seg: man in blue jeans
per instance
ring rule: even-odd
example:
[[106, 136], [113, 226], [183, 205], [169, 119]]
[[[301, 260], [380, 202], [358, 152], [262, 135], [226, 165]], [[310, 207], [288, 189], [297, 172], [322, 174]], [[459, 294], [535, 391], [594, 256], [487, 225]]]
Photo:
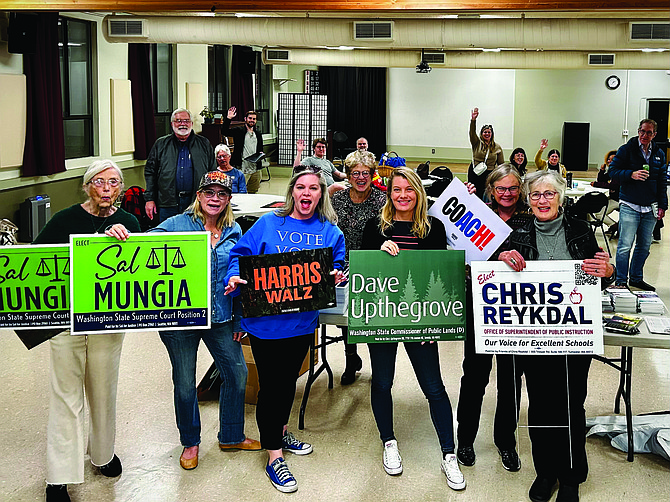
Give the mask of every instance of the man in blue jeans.
[[[649, 119], [642, 119], [638, 129], [638, 135], [620, 147], [610, 166], [609, 173], [611, 180], [620, 182], [620, 203], [619, 236], [616, 258], [616, 285], [623, 286], [629, 285], [647, 291], [654, 291], [655, 287], [643, 281], [643, 268], [649, 253], [656, 221], [662, 219], [668, 206], [667, 189], [667, 166], [664, 152], [653, 141], [657, 131], [656, 121]], [[635, 246], [629, 268], [629, 260], [634, 240]]]

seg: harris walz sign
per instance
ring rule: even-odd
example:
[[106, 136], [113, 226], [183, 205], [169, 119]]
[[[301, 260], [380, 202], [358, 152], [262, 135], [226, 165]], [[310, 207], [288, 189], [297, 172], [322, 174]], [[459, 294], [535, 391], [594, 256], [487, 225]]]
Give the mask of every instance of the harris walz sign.
[[350, 253], [349, 278], [349, 330], [348, 343], [355, 343], [445, 340], [465, 340], [465, 277], [464, 250], [403, 250], [395, 257], [383, 251], [351, 251]]
[[210, 250], [208, 232], [133, 234], [125, 243], [106, 236], [74, 235], [70, 237], [72, 298], [71, 307], [71, 329], [73, 334], [81, 334], [117, 331], [206, 328], [210, 326]]
[[245, 256], [239, 256], [240, 277], [248, 282], [242, 286], [240, 296], [243, 308], [243, 315], [247, 318], [318, 310], [336, 306], [334, 277], [330, 273], [333, 269], [332, 247], [282, 253]]

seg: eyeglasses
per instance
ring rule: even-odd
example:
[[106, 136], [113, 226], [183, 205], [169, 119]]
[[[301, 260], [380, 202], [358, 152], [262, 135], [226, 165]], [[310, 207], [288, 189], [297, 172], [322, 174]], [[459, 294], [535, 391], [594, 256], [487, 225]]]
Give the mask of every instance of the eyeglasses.
[[369, 178], [370, 176], [370, 171], [354, 171], [352, 172], [351, 173], [351, 177], [356, 178]]
[[656, 133], [653, 131], [643, 130], [639, 129], [638, 132], [640, 136], [652, 136]]
[[559, 192], [553, 191], [547, 191], [543, 192], [532, 192], [529, 196], [531, 200], [536, 201], [540, 200], [543, 196], [546, 200], [553, 200], [557, 194]]
[[189, 119], [174, 119], [172, 122], [176, 124], [189, 124], [193, 122]]
[[120, 184], [120, 180], [115, 178], [111, 178], [107, 180], [106, 180], [102, 178], [97, 178], [89, 182], [91, 184], [98, 188], [108, 185], [109, 187], [114, 188], [118, 187]]
[[217, 191], [210, 189], [203, 189], [205, 190], [201, 190], [201, 192], [206, 198], [210, 199], [215, 197], [215, 196], [219, 199], [224, 200], [231, 196], [230, 195], [227, 191], [223, 190]]
[[293, 173], [295, 174], [303, 172], [308, 171], [315, 174], [321, 172], [321, 167], [314, 165], [298, 165], [293, 168]]
[[511, 187], [498, 186], [494, 187], [494, 188], [497, 194], [502, 196], [503, 195], [507, 192], [511, 193], [510, 194], [510, 195], [514, 195], [518, 193], [520, 188], [519, 186], [509, 186]]

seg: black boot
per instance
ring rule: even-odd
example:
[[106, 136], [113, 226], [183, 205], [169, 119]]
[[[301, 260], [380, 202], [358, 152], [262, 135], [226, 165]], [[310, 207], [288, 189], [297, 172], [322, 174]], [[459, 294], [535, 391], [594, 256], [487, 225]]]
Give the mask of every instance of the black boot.
[[360, 357], [356, 352], [352, 354], [346, 354], [346, 365], [345, 370], [341, 377], [341, 385], [349, 385], [355, 382], [356, 376], [356, 372], [362, 369], [362, 361]]
[[46, 502], [70, 502], [71, 500], [67, 491], [67, 485], [63, 484], [47, 484], [46, 491]]
[[105, 476], [111, 478], [119, 476], [122, 472], [122, 466], [120, 460], [115, 453], [112, 460], [107, 464], [103, 466], [99, 467], [99, 472]]

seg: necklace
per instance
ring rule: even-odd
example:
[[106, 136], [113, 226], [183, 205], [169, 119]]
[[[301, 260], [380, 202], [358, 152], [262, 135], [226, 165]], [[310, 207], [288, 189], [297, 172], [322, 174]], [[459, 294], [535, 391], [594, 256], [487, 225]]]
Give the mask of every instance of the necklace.
[[[549, 261], [554, 259], [554, 254], [557, 248], [559, 234], [557, 230], [556, 232], [550, 234], [542, 232], [536, 232], [537, 240], [538, 244], [541, 244], [543, 249], [548, 256]], [[551, 236], [551, 239], [546, 238]]]
[[96, 226], [95, 220], [93, 215], [89, 213], [94, 231], [94, 234], [99, 234], [100, 230], [101, 229], [102, 229], [110, 215], [105, 218], [99, 226]]

